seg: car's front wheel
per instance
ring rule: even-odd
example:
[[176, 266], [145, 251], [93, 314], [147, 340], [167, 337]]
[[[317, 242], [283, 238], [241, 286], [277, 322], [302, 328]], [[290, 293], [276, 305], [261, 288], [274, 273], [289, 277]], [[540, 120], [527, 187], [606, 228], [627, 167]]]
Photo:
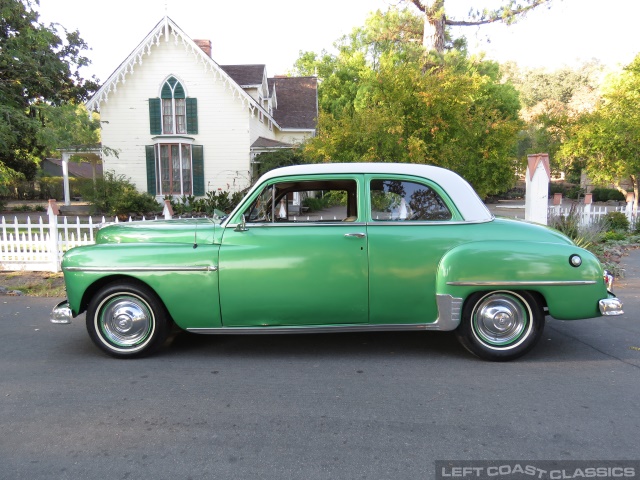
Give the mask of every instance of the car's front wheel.
[[463, 310], [462, 321], [456, 332], [458, 339], [467, 350], [481, 358], [496, 361], [504, 361], [518, 358], [532, 349], [541, 337], [544, 329], [545, 319], [542, 307], [534, 295], [528, 292], [517, 291], [503, 291], [479, 292], [472, 295], [466, 300]]
[[146, 355], [153, 352], [164, 343], [170, 331], [170, 319], [165, 307], [153, 291], [145, 285], [132, 281], [130, 282], [115, 282], [105, 286], [96, 293], [89, 303], [86, 315], [86, 324], [89, 335], [94, 343], [102, 350], [112, 356], [122, 358], [131, 358]]

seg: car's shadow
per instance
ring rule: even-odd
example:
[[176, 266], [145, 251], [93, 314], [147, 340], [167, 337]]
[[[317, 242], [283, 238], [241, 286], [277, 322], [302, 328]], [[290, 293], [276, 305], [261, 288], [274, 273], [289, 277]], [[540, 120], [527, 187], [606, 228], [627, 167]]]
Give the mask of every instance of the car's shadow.
[[[374, 332], [307, 334], [235, 335], [204, 335], [181, 332], [172, 338], [158, 354], [164, 356], [184, 356], [263, 357], [267, 358], [282, 357], [305, 358], [309, 357], [352, 358], [361, 356], [378, 357], [393, 357], [447, 360], [483, 361], [468, 352], [457, 340], [453, 332]], [[514, 361], [544, 363], [610, 360], [610, 356], [571, 336], [557, 329], [557, 321], [553, 321], [546, 326], [544, 334], [536, 346], [526, 355]]]
[[365, 355], [382, 356], [401, 354], [406, 357], [414, 355], [445, 356], [453, 358], [469, 355], [450, 332], [377, 332], [306, 334], [230, 335], [203, 335], [180, 332], [163, 348], [162, 355], [194, 355], [211, 354], [229, 356], [256, 356], [271, 357], [280, 356], [307, 357], [314, 356], [349, 357]]

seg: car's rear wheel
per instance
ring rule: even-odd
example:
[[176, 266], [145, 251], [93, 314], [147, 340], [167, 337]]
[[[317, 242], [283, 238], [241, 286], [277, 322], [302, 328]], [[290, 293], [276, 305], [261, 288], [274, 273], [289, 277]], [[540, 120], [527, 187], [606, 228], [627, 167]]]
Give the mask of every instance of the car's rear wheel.
[[544, 329], [545, 319], [542, 307], [534, 295], [528, 292], [520, 292], [506, 291], [479, 292], [472, 295], [466, 300], [463, 311], [461, 324], [456, 331], [456, 335], [463, 346], [472, 353], [484, 359], [496, 361], [504, 361], [518, 358], [532, 349], [541, 337]]
[[102, 350], [112, 356], [120, 358], [129, 358], [138, 357], [150, 354], [162, 345], [169, 335], [171, 322], [165, 307], [153, 291], [145, 285], [132, 281], [111, 283], [99, 290], [89, 303], [86, 316], [86, 324], [88, 332], [93, 342]]

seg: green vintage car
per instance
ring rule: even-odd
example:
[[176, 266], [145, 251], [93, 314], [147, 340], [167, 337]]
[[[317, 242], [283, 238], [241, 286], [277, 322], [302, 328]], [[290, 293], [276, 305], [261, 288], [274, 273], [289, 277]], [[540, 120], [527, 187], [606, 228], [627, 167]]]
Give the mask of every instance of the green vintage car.
[[107, 226], [98, 232], [95, 245], [74, 248], [65, 254], [62, 264], [69, 299], [54, 308], [51, 321], [64, 324], [86, 311], [86, 324], [90, 337], [101, 350], [115, 357], [134, 357], [149, 354], [162, 345], [173, 328], [204, 334], [268, 334], [371, 331], [426, 330], [454, 331], [464, 347], [477, 356], [491, 360], [510, 360], [531, 350], [542, 335], [546, 315], [565, 320], [622, 314], [622, 303], [609, 291], [598, 259], [554, 229], [519, 221], [494, 218], [468, 183], [451, 171], [431, 166], [404, 164], [324, 164], [281, 168], [264, 174], [228, 218], [137, 222]]

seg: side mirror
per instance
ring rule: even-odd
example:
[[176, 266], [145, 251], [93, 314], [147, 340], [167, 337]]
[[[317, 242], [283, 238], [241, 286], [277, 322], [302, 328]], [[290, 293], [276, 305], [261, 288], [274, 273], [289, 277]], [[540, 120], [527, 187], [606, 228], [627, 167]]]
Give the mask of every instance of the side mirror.
[[248, 231], [248, 228], [246, 226], [246, 221], [245, 216], [243, 213], [241, 217], [241, 222], [238, 224], [234, 230], [234, 231], [239, 232], [243, 232]]

